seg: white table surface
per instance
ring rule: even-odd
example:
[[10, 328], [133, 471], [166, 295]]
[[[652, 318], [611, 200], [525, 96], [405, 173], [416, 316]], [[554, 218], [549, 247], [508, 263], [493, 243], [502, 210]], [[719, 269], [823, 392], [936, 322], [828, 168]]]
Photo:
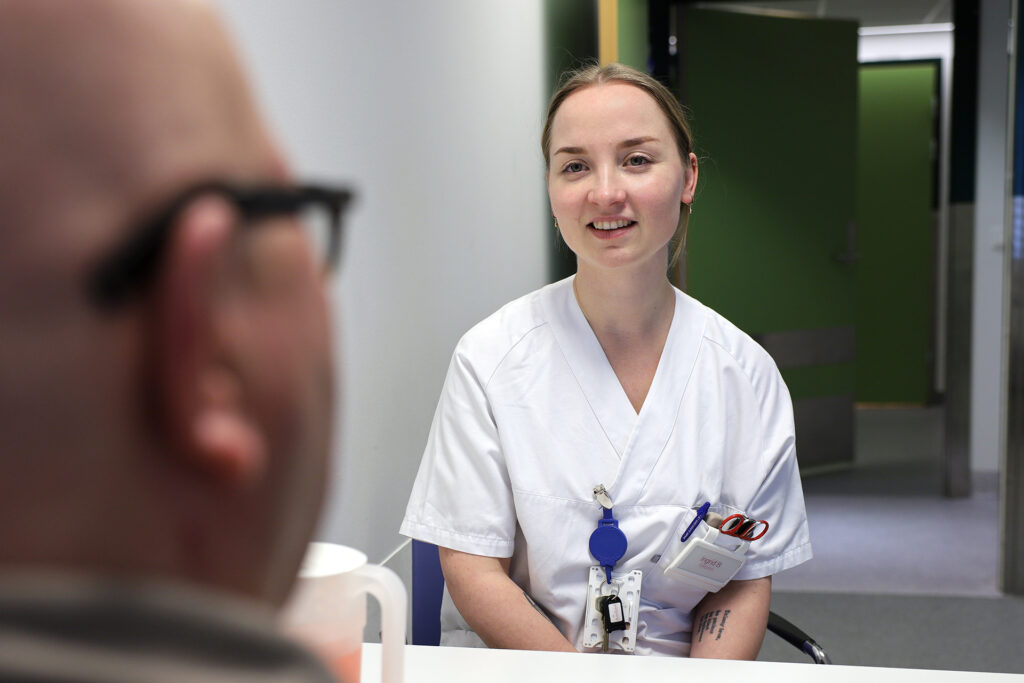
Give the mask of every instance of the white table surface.
[[[405, 682], [410, 683], [570, 683], [577, 681], [642, 681], [646, 683], [659, 683], [663, 681], [708, 681], [714, 683], [865, 683], [1023, 683], [1024, 674], [1006, 674], [844, 666], [823, 666], [807, 663], [744, 662], [679, 658], [516, 651], [406, 645], [405, 650]], [[361, 683], [380, 683], [381, 645], [368, 643], [363, 646]]]

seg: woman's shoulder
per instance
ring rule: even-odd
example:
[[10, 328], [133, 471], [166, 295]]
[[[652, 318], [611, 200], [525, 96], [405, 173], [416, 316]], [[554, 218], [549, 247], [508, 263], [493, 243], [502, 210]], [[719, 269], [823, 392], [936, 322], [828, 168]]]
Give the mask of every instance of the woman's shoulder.
[[565, 295], [566, 288], [571, 294], [571, 280], [563, 280], [542, 287], [509, 302], [476, 324], [463, 335], [455, 349], [455, 356], [476, 365], [495, 366], [511, 351], [539, 333], [547, 326], [549, 319], [550, 302]]
[[764, 377], [781, 378], [774, 360], [754, 338], [715, 310], [684, 293], [677, 290], [677, 294], [681, 299], [694, 313], [698, 312], [704, 318], [703, 333], [703, 341], [720, 350], [726, 359], [736, 363], [752, 381]]

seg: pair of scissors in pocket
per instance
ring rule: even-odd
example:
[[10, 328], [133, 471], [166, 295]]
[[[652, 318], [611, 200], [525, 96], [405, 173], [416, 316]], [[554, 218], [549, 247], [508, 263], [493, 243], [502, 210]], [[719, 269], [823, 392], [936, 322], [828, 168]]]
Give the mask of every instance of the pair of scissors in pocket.
[[731, 514], [722, 521], [719, 530], [723, 534], [735, 537], [745, 541], [754, 541], [759, 539], [764, 536], [769, 527], [769, 523], [765, 520], [756, 520], [741, 514]]

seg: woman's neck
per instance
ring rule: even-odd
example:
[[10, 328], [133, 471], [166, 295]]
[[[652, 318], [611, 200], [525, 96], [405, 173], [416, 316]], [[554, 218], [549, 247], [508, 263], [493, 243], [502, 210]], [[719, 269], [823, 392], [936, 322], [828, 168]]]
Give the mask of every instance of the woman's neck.
[[621, 272], [606, 270], [599, 272], [580, 266], [573, 283], [577, 300], [584, 315], [602, 344], [608, 339], [648, 339], [653, 336], [663, 338], [670, 325], [674, 311], [675, 297], [674, 291], [664, 270], [625, 270]]

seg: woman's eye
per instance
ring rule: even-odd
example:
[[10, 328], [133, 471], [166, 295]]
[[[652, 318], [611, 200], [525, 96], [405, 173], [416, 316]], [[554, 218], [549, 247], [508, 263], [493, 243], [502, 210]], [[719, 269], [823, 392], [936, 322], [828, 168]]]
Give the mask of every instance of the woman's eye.
[[570, 162], [563, 167], [563, 171], [567, 173], [578, 173], [584, 171], [585, 167], [583, 163], [578, 161]]
[[627, 158], [626, 163], [629, 166], [639, 167], [651, 163], [650, 159], [644, 156], [640, 155], [635, 155]]

